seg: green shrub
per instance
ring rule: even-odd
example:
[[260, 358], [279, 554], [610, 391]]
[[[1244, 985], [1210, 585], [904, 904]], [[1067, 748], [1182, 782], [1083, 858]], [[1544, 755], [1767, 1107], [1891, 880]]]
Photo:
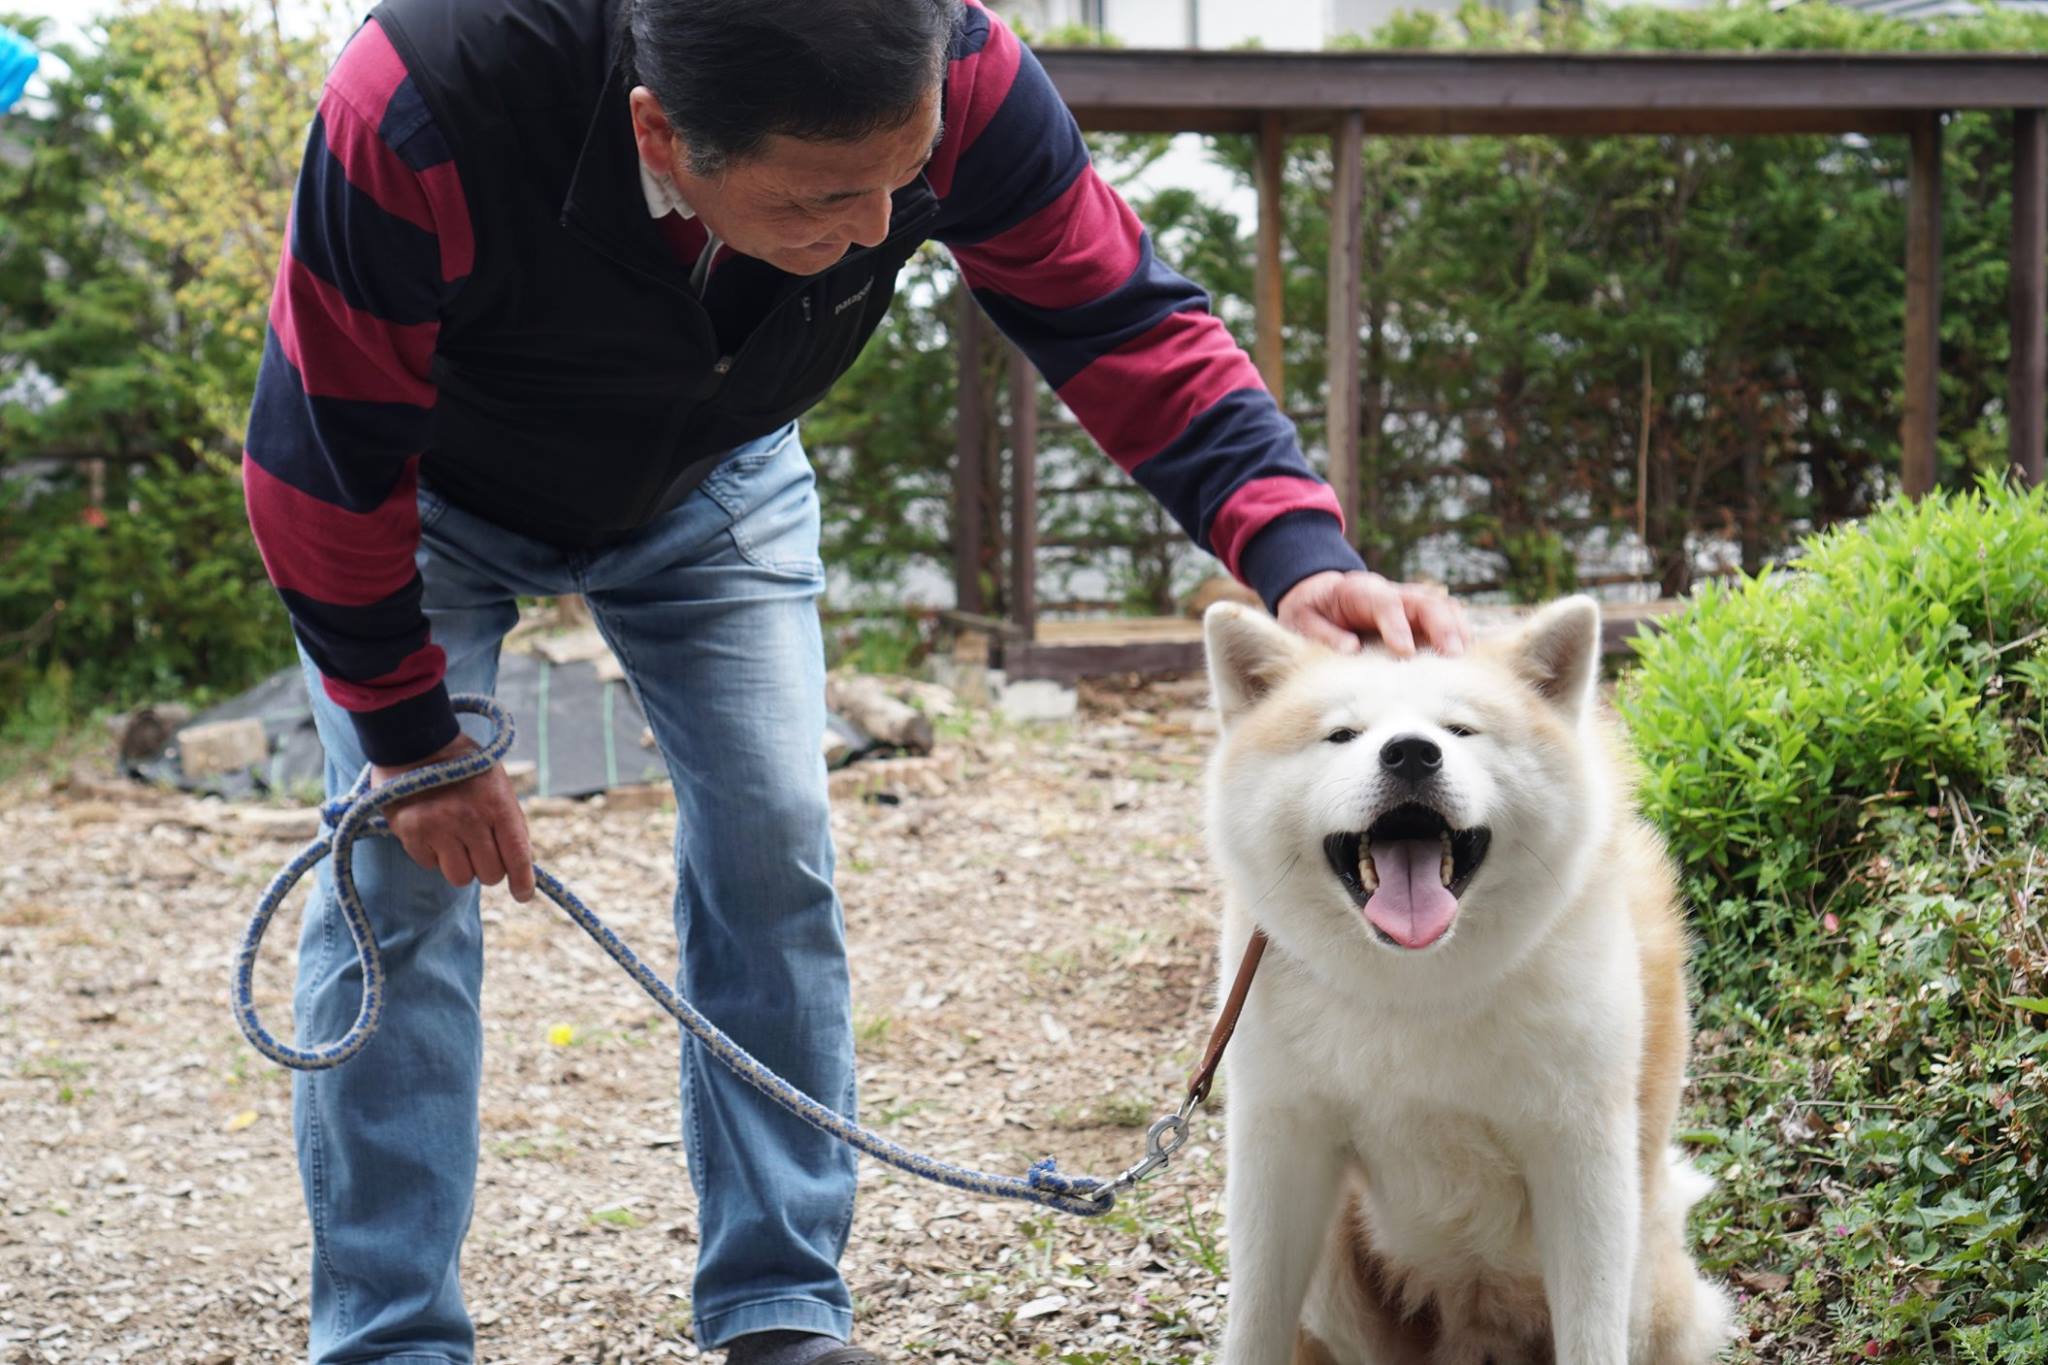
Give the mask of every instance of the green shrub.
[[104, 505], [95, 509], [83, 487], [35, 488], [28, 480], [0, 481], [0, 639], [0, 714], [20, 715], [33, 697], [43, 727], [90, 707], [187, 694], [204, 698], [237, 688], [290, 660], [290, 635], [281, 606], [264, 573], [248, 528], [237, 474], [208, 463], [184, 469], [166, 460], [145, 471], [119, 475]]
[[2048, 493], [2014, 491], [1987, 479], [1973, 492], [1889, 503], [1865, 523], [1819, 536], [1784, 572], [1768, 572], [1726, 588], [1705, 584], [1684, 614], [1636, 642], [1640, 660], [1616, 698], [1646, 769], [1641, 792], [1646, 815], [1666, 832], [1703, 914], [1704, 970], [1714, 982], [1745, 976], [1762, 953], [1791, 953], [1817, 933], [1821, 914], [1865, 850], [1865, 830], [1885, 806], [1975, 799], [2008, 767], [2007, 713], [2039, 716], [2040, 642], [2027, 639], [2048, 622]]
[[2048, 831], [2048, 495], [1985, 482], [1970, 493], [1888, 504], [1866, 523], [1817, 538], [1788, 570], [1704, 591], [1667, 629], [1645, 640], [1617, 699], [1644, 765], [1643, 804], [1682, 862], [1700, 936], [1693, 1144], [1721, 1187], [1696, 1216], [1703, 1263], [1752, 1293], [1744, 1307], [1756, 1344], [1741, 1360], [1854, 1362], [1870, 1359], [2048, 1365], [2048, 937], [2041, 912]]
[[[1686, 1134], [1722, 1187], [1697, 1216], [1704, 1263], [1759, 1292], [1746, 1306], [1762, 1360], [1785, 1362], [1888, 1360], [2048, 1365], [2048, 998], [2048, 937], [2042, 933], [2040, 844], [2048, 834], [2048, 776], [2035, 733], [2013, 726], [2027, 767], [1994, 783], [1978, 806], [1891, 807], [1870, 824], [1871, 858], [1854, 880], [1836, 931], [1814, 937], [1797, 957], [1765, 956], [1760, 985], [1707, 996], [1698, 1009], [1703, 1030], [1695, 1070], [1699, 1127]], [[1774, 1291], [1771, 1276], [1787, 1278], [1790, 1292]]]

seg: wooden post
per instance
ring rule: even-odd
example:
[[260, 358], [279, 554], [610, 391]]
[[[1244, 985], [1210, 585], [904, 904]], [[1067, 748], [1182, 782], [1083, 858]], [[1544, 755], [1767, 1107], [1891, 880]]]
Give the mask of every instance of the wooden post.
[[1011, 619], [1021, 630], [1026, 641], [1035, 639], [1035, 573], [1038, 542], [1036, 469], [1038, 430], [1038, 375], [1022, 350], [1012, 345], [1008, 357], [1011, 387], [1011, 430], [1012, 528], [1010, 537], [1011, 571]]
[[1256, 331], [1254, 360], [1271, 394], [1285, 407], [1282, 331], [1284, 304], [1281, 269], [1281, 247], [1283, 220], [1282, 156], [1284, 143], [1279, 113], [1262, 115], [1255, 168], [1258, 214], [1255, 296]]
[[963, 281], [959, 291], [956, 346], [957, 372], [957, 450], [954, 471], [954, 506], [953, 527], [956, 606], [963, 611], [979, 613], [985, 610], [980, 578], [982, 542], [983, 483], [987, 462], [985, 446], [986, 406], [982, 372], [984, 321], [978, 304]]
[[1361, 406], [1359, 333], [1363, 244], [1361, 215], [1363, 114], [1352, 110], [1343, 114], [1332, 140], [1333, 167], [1328, 270], [1327, 406], [1326, 429], [1329, 458], [1329, 475], [1347, 532], [1355, 544], [1360, 537], [1358, 454]]
[[2011, 296], [2011, 361], [2008, 396], [2010, 449], [2015, 478], [2037, 487], [2044, 479], [2044, 407], [2048, 407], [2048, 111], [2022, 108], [2014, 113], [2013, 213], [2010, 274]]
[[1942, 127], [1939, 114], [1929, 114], [1917, 124], [1911, 135], [1906, 237], [1905, 389], [1903, 396], [1902, 485], [1908, 497], [1921, 497], [1933, 489], [1936, 475], [1940, 312]]

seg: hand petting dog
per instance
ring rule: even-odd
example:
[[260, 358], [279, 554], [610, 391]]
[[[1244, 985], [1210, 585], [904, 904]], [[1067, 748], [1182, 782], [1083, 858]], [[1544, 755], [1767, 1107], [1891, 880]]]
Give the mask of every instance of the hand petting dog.
[[1413, 656], [1420, 645], [1448, 658], [1462, 654], [1472, 641], [1462, 605], [1439, 584], [1397, 583], [1369, 570], [1329, 570], [1304, 578], [1279, 599], [1276, 615], [1279, 621], [1293, 631], [1343, 653], [1356, 653], [1363, 647], [1361, 636], [1378, 638], [1398, 657]]

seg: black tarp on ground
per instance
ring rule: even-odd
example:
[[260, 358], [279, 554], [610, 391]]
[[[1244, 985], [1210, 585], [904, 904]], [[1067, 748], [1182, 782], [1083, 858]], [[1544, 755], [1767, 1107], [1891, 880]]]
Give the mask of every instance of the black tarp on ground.
[[[632, 691], [623, 681], [600, 679], [597, 665], [591, 662], [553, 663], [537, 655], [507, 652], [501, 659], [496, 697], [514, 718], [515, 740], [506, 762], [535, 764], [534, 795], [571, 797], [591, 795], [613, 787], [663, 781], [667, 773], [657, 750], [640, 742], [646, 724]], [[157, 755], [129, 765], [130, 774], [188, 790], [237, 798], [279, 794], [310, 803], [321, 798], [325, 756], [315, 729], [299, 669], [281, 671], [237, 697], [195, 716], [191, 724], [255, 717], [263, 724], [271, 755], [265, 769], [188, 778], [182, 770], [175, 740]], [[828, 725], [849, 742], [849, 759], [878, 747], [874, 740], [842, 717], [829, 715]], [[483, 718], [464, 715], [463, 730], [481, 743], [487, 736]]]
[[[658, 752], [640, 743], [645, 722], [629, 688], [621, 681], [600, 682], [596, 665], [586, 662], [555, 665], [535, 655], [508, 652], [501, 660], [496, 698], [514, 718], [515, 739], [506, 762], [535, 764], [535, 795], [582, 796], [616, 786], [657, 781], [667, 776]], [[301, 672], [295, 668], [280, 672], [246, 692], [195, 717], [192, 724], [254, 717], [262, 722], [271, 753], [266, 769], [188, 779], [181, 769], [175, 740], [159, 755], [130, 766], [132, 772], [150, 780], [229, 797], [276, 794], [317, 800], [323, 786], [324, 752], [315, 731]], [[481, 742], [488, 732], [481, 717], [463, 716], [464, 731]]]

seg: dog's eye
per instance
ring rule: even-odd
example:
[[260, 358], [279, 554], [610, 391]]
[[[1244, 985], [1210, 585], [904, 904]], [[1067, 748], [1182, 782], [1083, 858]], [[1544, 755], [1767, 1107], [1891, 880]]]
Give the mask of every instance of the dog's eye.
[[1337, 728], [1326, 736], [1326, 741], [1335, 744], [1343, 744], [1349, 742], [1358, 737], [1358, 732], [1348, 728]]
[[1470, 727], [1458, 724], [1449, 724], [1445, 728], [1453, 736], [1463, 738], [1476, 736], [1478, 732]]

